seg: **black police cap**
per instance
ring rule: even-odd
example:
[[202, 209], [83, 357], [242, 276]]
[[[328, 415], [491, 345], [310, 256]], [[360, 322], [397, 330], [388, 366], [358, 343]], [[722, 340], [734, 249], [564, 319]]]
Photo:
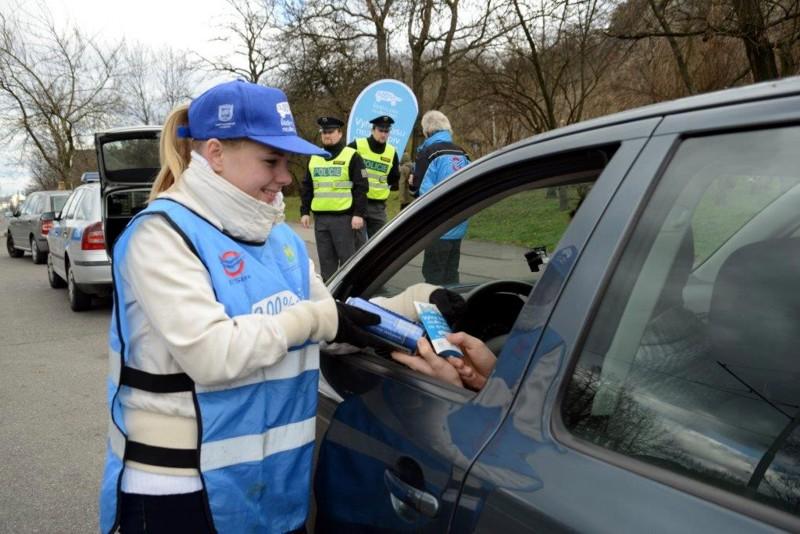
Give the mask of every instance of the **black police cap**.
[[322, 128], [340, 128], [344, 126], [344, 122], [336, 117], [328, 116], [322, 116], [317, 119], [317, 124]]
[[382, 115], [384, 116], [379, 116], [369, 121], [371, 123], [376, 126], [388, 126], [393, 125], [395, 121], [391, 117], [387, 115]]

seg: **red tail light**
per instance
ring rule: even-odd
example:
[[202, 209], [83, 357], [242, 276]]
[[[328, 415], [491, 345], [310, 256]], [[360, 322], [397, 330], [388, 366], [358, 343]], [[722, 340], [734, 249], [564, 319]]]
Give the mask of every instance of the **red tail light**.
[[40, 223], [40, 232], [42, 236], [47, 235], [52, 228], [53, 226], [53, 221], [51, 220], [41, 220]]
[[82, 236], [81, 245], [81, 250], [101, 250], [105, 249], [105, 242], [103, 230], [101, 221], [90, 225], [85, 228]]

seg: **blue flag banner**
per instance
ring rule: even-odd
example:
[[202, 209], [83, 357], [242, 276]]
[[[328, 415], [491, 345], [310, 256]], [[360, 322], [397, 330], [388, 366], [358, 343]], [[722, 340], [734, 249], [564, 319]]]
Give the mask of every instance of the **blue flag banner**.
[[395, 147], [400, 160], [411, 135], [418, 112], [418, 105], [416, 97], [408, 86], [398, 80], [390, 79], [384, 79], [375, 82], [366, 87], [356, 99], [350, 114], [347, 126], [347, 144], [358, 138], [371, 136], [372, 124], [368, 121], [382, 115], [389, 115], [394, 121], [388, 142]]

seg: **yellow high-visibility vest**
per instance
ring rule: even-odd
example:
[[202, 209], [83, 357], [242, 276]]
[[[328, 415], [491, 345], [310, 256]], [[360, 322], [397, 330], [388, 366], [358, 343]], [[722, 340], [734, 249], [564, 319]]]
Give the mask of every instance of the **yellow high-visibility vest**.
[[349, 147], [344, 147], [340, 153], [334, 158], [327, 160], [320, 156], [311, 156], [308, 167], [313, 183], [313, 196], [311, 207], [312, 211], [328, 211], [332, 212], [348, 210], [352, 204], [352, 191], [353, 183], [349, 176], [349, 164], [356, 151]]
[[388, 199], [390, 190], [387, 180], [393, 161], [395, 153], [394, 147], [387, 143], [386, 148], [382, 154], [378, 154], [372, 151], [369, 145], [367, 138], [360, 138], [356, 140], [358, 152], [364, 162], [368, 174], [369, 190], [367, 196], [368, 199], [377, 200], [384, 200]]

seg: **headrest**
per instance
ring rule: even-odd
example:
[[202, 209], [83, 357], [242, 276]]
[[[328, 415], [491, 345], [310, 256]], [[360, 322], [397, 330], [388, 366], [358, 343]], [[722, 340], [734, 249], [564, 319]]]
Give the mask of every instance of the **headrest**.
[[709, 313], [709, 326], [714, 358], [727, 365], [742, 379], [768, 397], [787, 402], [797, 398], [800, 391], [795, 381], [800, 373], [800, 327], [800, 238], [782, 238], [762, 241], [743, 246], [728, 257], [721, 267], [714, 285]]

